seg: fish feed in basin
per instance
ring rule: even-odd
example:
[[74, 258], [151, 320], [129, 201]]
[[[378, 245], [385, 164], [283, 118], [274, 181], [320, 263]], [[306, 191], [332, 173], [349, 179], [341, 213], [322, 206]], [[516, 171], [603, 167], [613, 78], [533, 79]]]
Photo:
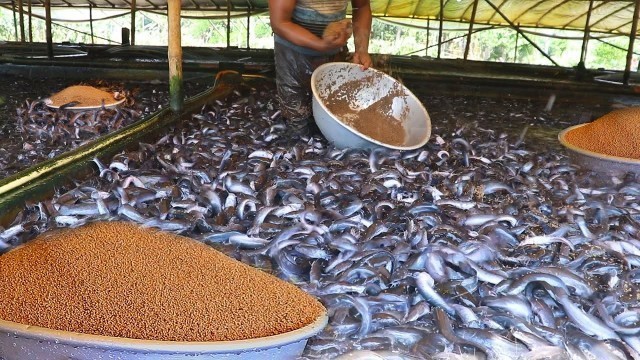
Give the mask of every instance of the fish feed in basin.
[[60, 359], [91, 360], [265, 359], [296, 359], [300, 357], [308, 339], [323, 330], [329, 319], [321, 303], [292, 284], [235, 260], [196, 240], [126, 222], [94, 222], [72, 229], [53, 230], [0, 255], [0, 351], [0, 358], [4, 360], [55, 360]]
[[103, 108], [113, 108], [118, 107], [125, 102], [126, 98], [117, 98], [114, 94], [92, 86], [80, 85], [72, 85], [54, 94], [50, 97], [44, 100], [45, 104], [52, 109], [62, 109], [72, 111], [76, 111], [97, 110]]
[[565, 148], [573, 162], [582, 167], [600, 173], [614, 175], [622, 175], [628, 172], [640, 174], [640, 107], [629, 107], [612, 111], [591, 122], [572, 126], [561, 131], [558, 135], [558, 140]]
[[404, 85], [385, 73], [372, 68], [363, 70], [360, 65], [346, 62], [332, 62], [320, 66], [312, 73], [311, 84], [313, 94], [312, 105], [315, 122], [325, 137], [338, 148], [369, 148], [384, 147], [400, 150], [413, 150], [426, 144], [431, 134], [431, 125], [430, 118], [424, 106]]

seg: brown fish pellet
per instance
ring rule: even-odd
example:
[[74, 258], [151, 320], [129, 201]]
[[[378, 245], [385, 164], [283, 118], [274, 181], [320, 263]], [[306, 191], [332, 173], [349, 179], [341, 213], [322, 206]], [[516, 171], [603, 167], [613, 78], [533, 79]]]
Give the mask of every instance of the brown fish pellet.
[[602, 154], [633, 159], [640, 159], [640, 107], [630, 107], [610, 112], [590, 123], [580, 127], [568, 131], [565, 136], [566, 141], [579, 148]]
[[61, 106], [73, 102], [78, 102], [74, 107], [101, 106], [103, 102], [107, 104], [115, 102], [114, 96], [110, 93], [91, 86], [79, 85], [74, 85], [66, 88], [50, 97], [53, 106]]
[[44, 233], [26, 244], [0, 256], [0, 319], [53, 329], [106, 336], [152, 340], [177, 341], [219, 341], [257, 338], [289, 332], [313, 323], [325, 310], [318, 301], [292, 284], [235, 260], [196, 240], [124, 222], [97, 222], [77, 228]]

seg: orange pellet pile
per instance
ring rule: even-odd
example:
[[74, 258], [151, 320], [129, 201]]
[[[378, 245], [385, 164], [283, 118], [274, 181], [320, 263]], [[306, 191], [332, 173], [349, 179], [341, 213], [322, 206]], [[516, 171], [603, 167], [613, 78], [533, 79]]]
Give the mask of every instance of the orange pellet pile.
[[75, 85], [66, 88], [50, 97], [53, 106], [61, 106], [73, 102], [78, 102], [74, 107], [101, 106], [103, 102], [106, 104], [110, 104], [115, 102], [114, 96], [110, 93], [91, 86]]
[[53, 329], [108, 336], [153, 340], [180, 341], [217, 341], [255, 338], [283, 333], [298, 329], [314, 321], [325, 310], [319, 302], [293, 285], [228, 257], [206, 245], [185, 237], [144, 228], [125, 222], [98, 222], [83, 227], [46, 233], [26, 244], [0, 256], [0, 319]]
[[627, 158], [640, 159], [640, 107], [630, 107], [613, 111], [605, 115], [590, 123], [567, 132], [565, 139], [570, 143], [580, 148], [602, 154]]

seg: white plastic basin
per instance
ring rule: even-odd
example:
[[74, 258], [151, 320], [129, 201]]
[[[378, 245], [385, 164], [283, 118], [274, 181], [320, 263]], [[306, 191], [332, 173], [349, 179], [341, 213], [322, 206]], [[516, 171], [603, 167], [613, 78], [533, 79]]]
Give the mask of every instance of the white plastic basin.
[[[362, 70], [360, 65], [344, 62], [332, 62], [320, 66], [312, 73], [311, 84], [313, 94], [312, 107], [315, 121], [324, 136], [338, 148], [369, 148], [384, 147], [401, 150], [411, 150], [421, 147], [427, 143], [431, 134], [431, 125], [430, 118], [424, 106], [406, 87], [390, 76], [373, 68]], [[358, 116], [359, 111], [368, 107], [380, 100], [388, 102], [391, 89], [401, 89], [400, 95], [393, 97], [391, 104], [392, 109], [389, 120], [401, 121], [404, 129], [404, 141], [401, 145], [385, 143], [360, 132], [355, 128], [338, 119], [327, 107], [326, 100], [338, 91], [344, 91], [343, 85], [348, 83], [350, 91], [345, 97], [354, 113], [349, 116]]]
[[308, 339], [321, 331], [329, 320], [324, 312], [316, 321], [300, 329], [286, 333], [262, 338], [232, 341], [204, 342], [153, 341], [111, 337], [55, 330], [0, 320], [0, 360], [102, 360], [191, 360], [210, 359], [239, 360], [258, 359], [262, 360], [275, 359], [298, 359], [304, 350]]

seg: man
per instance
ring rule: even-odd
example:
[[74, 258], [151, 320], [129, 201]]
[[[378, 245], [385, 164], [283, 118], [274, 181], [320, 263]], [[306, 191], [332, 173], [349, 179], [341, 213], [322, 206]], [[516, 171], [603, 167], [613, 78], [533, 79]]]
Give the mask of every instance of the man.
[[[345, 48], [350, 32], [344, 31], [323, 37], [323, 32], [328, 24], [345, 19], [348, 0], [269, 0], [270, 23], [274, 33], [274, 46], [277, 90], [281, 113], [288, 121], [291, 134], [301, 136], [308, 135], [312, 117], [312, 95], [310, 82], [312, 73], [318, 66], [333, 61], [340, 61], [340, 51]], [[372, 62], [368, 50], [372, 19], [369, 0], [350, 0], [352, 7], [352, 25], [355, 48], [351, 62], [361, 65], [365, 69], [371, 66]]]

